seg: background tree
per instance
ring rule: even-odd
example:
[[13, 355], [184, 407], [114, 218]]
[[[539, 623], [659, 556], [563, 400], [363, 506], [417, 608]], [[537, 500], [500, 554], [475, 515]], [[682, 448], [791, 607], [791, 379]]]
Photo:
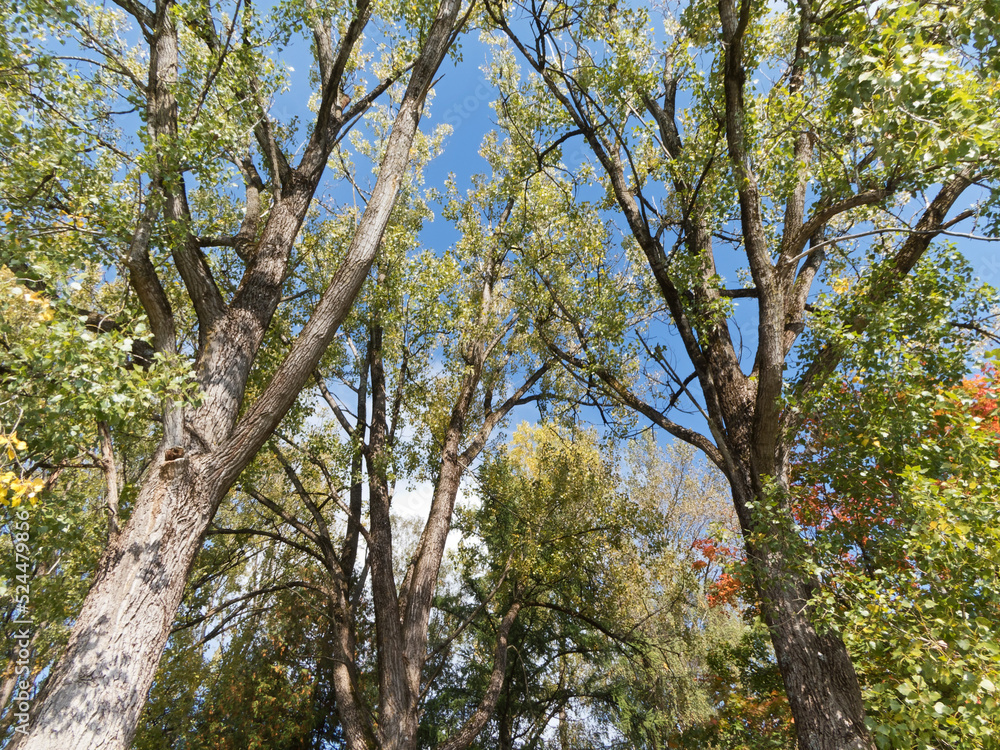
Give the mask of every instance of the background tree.
[[635, 747], [662, 747], [677, 730], [705, 720], [714, 712], [703, 682], [707, 674], [706, 655], [711, 649], [738, 640], [741, 624], [731, 611], [706, 606], [707, 571], [691, 542], [715, 523], [725, 523], [728, 516], [717, 474], [697, 468], [690, 451], [675, 447], [665, 455], [649, 440], [634, 444], [598, 443], [593, 432], [553, 423], [533, 427], [522, 423], [506, 448], [485, 463], [479, 474], [478, 502], [463, 513], [462, 588], [441, 603], [447, 620], [471, 623], [437, 668], [455, 674], [428, 698], [427, 712], [438, 717], [429, 724], [426, 745], [460, 718], [468, 697], [488, 678], [480, 655], [488, 649], [501, 616], [514, 601], [521, 607], [509, 637], [508, 673], [494, 717], [474, 746], [485, 748], [540, 747], [617, 747], [624, 741]]

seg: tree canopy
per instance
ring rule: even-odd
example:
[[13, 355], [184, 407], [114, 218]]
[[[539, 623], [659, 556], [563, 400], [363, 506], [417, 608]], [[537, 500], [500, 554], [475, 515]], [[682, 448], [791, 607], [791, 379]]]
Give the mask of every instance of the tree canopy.
[[[650, 748], [984, 748], [996, 746], [1000, 672], [998, 550], [998, 301], [980, 248], [994, 237], [1000, 210], [998, 2], [679, 0], [658, 5], [506, 0], [209, 2], [205, 0], [0, 0], [0, 625], [8, 664], [0, 675], [0, 735], [10, 748]], [[468, 101], [471, 79], [477, 106], [441, 111], [434, 98]]]

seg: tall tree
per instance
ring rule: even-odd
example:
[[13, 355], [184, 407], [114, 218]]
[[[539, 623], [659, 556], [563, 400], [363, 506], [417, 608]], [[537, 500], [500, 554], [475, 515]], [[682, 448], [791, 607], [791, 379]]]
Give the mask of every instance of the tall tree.
[[[718, 4], [696, 1], [664, 16], [658, 30], [645, 9], [609, 4], [487, 3], [490, 19], [531, 74], [522, 80], [510, 55], [501, 62], [505, 112], [518, 147], [544, 165], [595, 172], [645, 264], [652, 299], [666, 308], [668, 327], [632, 339], [655, 374], [635, 388], [631, 371], [599, 344], [614, 327], [557, 297], [547, 337], [553, 350], [597, 392], [644, 415], [669, 433], [701, 449], [725, 473], [803, 750], [871, 748], [861, 691], [849, 654], [836, 632], [818, 629], [810, 616], [814, 584], [794, 532], [789, 489], [790, 449], [802, 415], [785, 404], [821, 387], [855, 339], [864, 335], [875, 310], [894, 304], [901, 285], [935, 238], [975, 212], [954, 210], [971, 186], [995, 178], [996, 15], [991, 3], [850, 3], [804, 0], [782, 9], [754, 0], [719, 0]], [[859, 271], [837, 329], [844, 333], [811, 350], [795, 346], [809, 323], [809, 300], [829, 258], [835, 271], [850, 263]], [[672, 412], [693, 403], [706, 422], [707, 434], [691, 429]], [[635, 272], [594, 265], [592, 276], [634, 284]], [[926, 196], [910, 223], [897, 217], [916, 193]], [[730, 272], [732, 257], [746, 287], [727, 288], [721, 274]], [[734, 299], [750, 300], [754, 310], [745, 321], [734, 314]], [[858, 251], [857, 239], [876, 236], [867, 255]], [[568, 152], [573, 137], [584, 141], [584, 151]], [[753, 332], [736, 340], [741, 324]]]
[[[110, 77], [104, 90], [120, 85], [145, 122], [144, 151], [137, 160], [133, 184], [144, 189], [129, 229], [109, 234], [106, 241], [117, 244], [132, 288], [148, 321], [157, 358], [190, 357], [198, 398], [194, 403], [171, 391], [162, 392], [162, 437], [149, 461], [126, 525], [111, 539], [78, 617], [64, 656], [47, 679], [27, 736], [17, 736], [15, 747], [123, 748], [129, 746], [194, 557], [220, 501], [290, 408], [349, 309], [371, 265], [391, 212], [431, 82], [460, 25], [460, 2], [447, 0], [417, 13], [424, 33], [405, 42], [377, 66], [375, 84], [367, 89], [355, 73], [365, 56], [364, 34], [375, 16], [385, 15], [383, 28], [417, 20], [409, 10], [381, 9], [364, 0], [347, 7], [326, 8], [310, 2], [288, 9], [286, 34], [297, 27], [311, 30], [319, 84], [315, 119], [295, 165], [279, 126], [266, 110], [271, 92], [262, 79], [274, 66], [264, 57], [252, 7], [237, 4], [231, 17], [213, 17], [210, 5], [162, 0], [151, 7], [125, 0], [119, 4], [135, 25], [145, 48], [143, 55], [126, 51], [113, 22], [99, 29], [86, 5], [60, 6], [64, 34], [75, 35], [77, 45], [97, 56], [97, 70]], [[248, 400], [246, 387], [281, 299], [295, 243], [330, 156], [351, 124], [385, 91], [408, 73], [375, 187], [323, 295], [264, 388]], [[189, 199], [188, 174], [212, 185], [213, 166], [224, 176], [231, 165], [244, 178], [243, 217], [222, 238], [201, 235], [200, 206]], [[203, 250], [212, 247], [231, 247], [235, 256], [226, 272], [241, 279], [231, 292], [216, 280], [219, 270]], [[166, 249], [183, 284], [180, 290], [170, 285], [153, 252]], [[192, 313], [195, 333], [189, 345], [179, 330], [180, 314]], [[266, 178], [258, 170], [254, 151], [263, 161]], [[29, 7], [43, 15], [49, 8], [41, 3]], [[345, 89], [357, 82], [353, 104]], [[57, 112], [61, 102], [39, 98]], [[252, 133], [253, 148], [241, 134]]]

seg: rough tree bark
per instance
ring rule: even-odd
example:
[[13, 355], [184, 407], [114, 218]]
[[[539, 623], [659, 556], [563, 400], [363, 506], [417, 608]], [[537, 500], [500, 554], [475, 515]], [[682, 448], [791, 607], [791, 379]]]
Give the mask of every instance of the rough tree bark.
[[[269, 217], [262, 223], [248, 200], [249, 237], [260, 237], [247, 247], [247, 268], [233, 300], [226, 305], [196, 244], [188, 236], [173, 253], [199, 320], [197, 375], [203, 402], [194, 410], [170, 404], [165, 408], [163, 440], [150, 461], [128, 522], [105, 552], [64, 654], [46, 682], [27, 734], [11, 745], [21, 750], [126, 748], [130, 744], [193, 561], [220, 501], [293, 403], [352, 304], [372, 262], [408, 162], [409, 151], [432, 79], [456, 33], [460, 0], [442, 0], [415, 63], [396, 117], [374, 191], [346, 256], [287, 357], [259, 399], [241, 414], [247, 379], [280, 298], [290, 252], [341, 128], [392, 82], [384, 82], [348, 112], [342, 111], [339, 92], [347, 62], [372, 12], [367, 0], [358, 0], [353, 19], [334, 54], [328, 29], [318, 26], [315, 33], [321, 64], [322, 98], [315, 126], [298, 166], [291, 168], [280, 154], [263, 117], [256, 133], [265, 154], [271, 155], [276, 190]], [[178, 39], [172, 0], [160, 0], [153, 10], [131, 0], [120, 4], [136, 17], [150, 44], [148, 119], [151, 141], [161, 152], [152, 182], [163, 193], [166, 218], [184, 218], [183, 180], [169, 156], [169, 141], [177, 126], [177, 106], [170, 89], [177, 77]], [[141, 216], [129, 253], [130, 277], [149, 318], [158, 352], [175, 353], [176, 337], [172, 309], [149, 257], [149, 239], [157, 215], [152, 207]]]

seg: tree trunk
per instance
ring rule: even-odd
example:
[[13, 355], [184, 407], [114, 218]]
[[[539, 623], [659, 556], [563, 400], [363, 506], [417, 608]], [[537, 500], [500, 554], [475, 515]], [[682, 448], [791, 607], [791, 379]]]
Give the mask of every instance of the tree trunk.
[[215, 506], [218, 490], [200, 480], [196, 457], [165, 460], [162, 449], [154, 460], [128, 523], [102, 558], [94, 583], [85, 601], [63, 658], [46, 682], [31, 724], [31, 732], [23, 747], [92, 750], [127, 747], [133, 735], [176, 611], [184, 592], [187, 575]]
[[[873, 744], [865, 723], [865, 711], [859, 682], [850, 656], [842, 639], [834, 632], [820, 633], [812, 621], [810, 600], [813, 587], [802, 570], [802, 559], [796, 559], [795, 540], [783, 538], [785, 534], [795, 534], [782, 523], [772, 527], [763, 540], [754, 530], [759, 526], [755, 523], [748, 528], [744, 526], [747, 553], [764, 620], [767, 625], [793, 717], [800, 750], [872, 750]], [[761, 516], [750, 512], [741, 483], [733, 485], [734, 500], [741, 519]], [[752, 495], [756, 509], [775, 499], [758, 492]], [[776, 511], [786, 517], [790, 512], [786, 507]]]
[[[711, 245], [715, 208], [698, 195], [703, 180], [712, 173], [716, 155], [708, 159], [700, 176], [683, 168], [661, 176], [682, 211], [659, 212], [650, 190], [636, 174], [628, 141], [615, 128], [640, 115], [633, 110], [618, 124], [612, 107], [600, 106], [605, 92], [588, 90], [577, 70], [564, 69], [592, 59], [593, 51], [582, 52], [542, 6], [531, 5], [527, 24], [510, 24], [506, 4], [487, 2], [486, 10], [561, 105], [594, 154], [630, 230], [644, 254], [694, 372], [686, 381], [671, 371], [677, 387], [666, 406], [649, 402], [614, 375], [615, 368], [592, 358], [582, 325], [577, 350], [553, 348], [566, 363], [597, 375], [604, 383], [603, 393], [648, 417], [662, 429], [700, 449], [728, 476], [758, 594], [787, 691], [801, 750], [868, 750], [874, 746], [867, 730], [860, 686], [844, 643], [833, 633], [819, 634], [809, 618], [812, 584], [795, 559], [790, 507], [772, 493], [787, 491], [788, 454], [793, 418], [785, 409], [787, 357], [806, 324], [807, 301], [824, 259], [819, 242], [825, 226], [853, 208], [883, 204], [911, 177], [875, 178], [867, 188], [818, 198], [807, 211], [817, 172], [810, 172], [821, 140], [806, 119], [787, 129], [788, 147], [800, 177], [788, 194], [766, 195], [769, 183], [755, 166], [761, 151], [760, 135], [745, 107], [747, 85], [761, 61], [745, 46], [763, 2], [717, 0], [722, 44], [716, 69], [723, 95], [712, 111], [724, 127], [729, 174], [739, 206], [739, 251], [745, 255], [753, 281], [752, 295], [757, 301], [757, 346], [751, 375], [744, 373], [730, 334], [731, 320], [720, 320], [717, 304], [721, 293]], [[876, 306], [890, 298], [937, 233], [948, 226], [946, 219], [958, 196], [971, 184], [972, 174], [966, 166], [947, 179], [897, 252], [874, 268], [863, 304]], [[670, 55], [666, 55], [661, 93], [651, 90], [643, 100], [659, 132], [663, 156], [679, 165], [693, 154], [677, 124], [677, 88]], [[797, 2], [799, 28], [787, 77], [789, 91], [804, 96], [811, 47], [819, 38], [810, 30], [818, 17], [815, 2]], [[676, 423], [668, 415], [696, 377], [711, 438]], [[843, 353], [842, 344], [830, 342], [806, 364], [792, 395], [802, 396], [836, 368]], [[679, 224], [676, 244], [668, 254], [660, 238], [664, 229]], [[768, 209], [786, 204], [777, 243]], [[671, 269], [671, 260], [684, 244], [688, 252], [681, 274]], [[848, 330], [862, 332], [868, 320], [859, 314]], [[689, 260], [701, 259], [700, 279], [692, 275]], [[547, 58], [543, 50], [566, 46], [567, 53]], [[764, 517], [763, 506], [778, 499], [779, 507]], [[538, 148], [539, 164], [552, 150]], [[808, 254], [802, 252], [809, 242], [817, 243]], [[557, 144], [574, 134], [566, 130]]]
[[571, 750], [570, 730], [566, 705], [564, 704], [560, 706], [558, 714], [558, 730], [560, 750]]
[[341, 590], [336, 593], [337, 601], [330, 604], [330, 625], [328, 631], [332, 648], [332, 685], [336, 699], [336, 707], [347, 748], [351, 750], [367, 750], [378, 746], [372, 732], [372, 718], [365, 709], [365, 702], [359, 694], [356, 665], [356, 643], [353, 619], [350, 615], [348, 600]]
[[[470, 437], [466, 423], [473, 406], [491, 347], [483, 340], [464, 342], [462, 362], [464, 373], [458, 386], [444, 438], [430, 511], [409, 567], [398, 589], [393, 566], [390, 482], [387, 475], [393, 434], [383, 352], [383, 330], [377, 314], [368, 324], [368, 343], [365, 359], [370, 389], [359, 383], [358, 423], [343, 426], [361, 441], [367, 431], [369, 441], [360, 445], [367, 465], [369, 506], [368, 552], [375, 626], [378, 685], [377, 707], [368, 706], [346, 678], [348, 668], [356, 669], [353, 655], [345, 651], [344, 679], [337, 683], [338, 710], [368, 720], [368, 732], [354, 731], [346, 733], [348, 750], [366, 750], [372, 746], [385, 750], [413, 750], [417, 747], [422, 683], [425, 679], [429, 623], [437, 581], [461, 481], [466, 468], [473, 463], [497, 426], [548, 370], [545, 364], [534, 372], [497, 407], [490, 407], [490, 397], [486, 396], [482, 423]], [[509, 633], [522, 606], [517, 602], [508, 608], [498, 627], [493, 669], [489, 684], [477, 708], [464, 724], [439, 746], [437, 750], [464, 750], [473, 742], [493, 714], [502, 689], [506, 672]], [[491, 260], [492, 268], [480, 291], [480, 330], [488, 330], [486, 323], [493, 311], [492, 287], [504, 254]], [[343, 557], [353, 568], [360, 522], [348, 522]], [[346, 639], [355, 637], [342, 631], [355, 625], [345, 617], [332, 625]], [[352, 494], [350, 518], [360, 518], [361, 498]], [[340, 575], [333, 571], [334, 577], [349, 580], [347, 564]], [[370, 393], [370, 411], [364, 402]], [[359, 475], [361, 468], [355, 465], [354, 477]], [[367, 428], [363, 417], [371, 413]]]
[[[738, 426], [730, 432], [731, 441], [727, 451], [743, 466], [755, 467], [730, 478], [734, 502], [744, 535], [747, 554], [763, 616], [768, 628], [793, 717], [800, 750], [870, 750], [874, 747], [865, 722], [865, 711], [858, 679], [844, 642], [833, 632], [819, 634], [810, 616], [811, 582], [802, 568], [801, 554], [797, 554], [797, 532], [790, 527], [791, 510], [781, 497], [787, 490], [782, 462], [773, 456], [788, 454], [776, 449], [762, 451], [758, 442], [750, 439], [752, 421], [756, 421], [751, 402], [756, 393], [747, 389], [743, 399], [735, 399], [731, 389], [727, 405], [732, 408], [737, 400], [744, 400], [743, 407], [730, 412], [730, 423]], [[741, 422], [734, 417], [741, 412], [745, 416]], [[785, 438], [777, 437], [778, 448]]]
[[[834, 632], [819, 634], [808, 616], [808, 596], [801, 585], [790, 584], [782, 587], [772, 586], [764, 595], [767, 605], [766, 619], [795, 724], [800, 750], [870, 750], [873, 746], [865, 722], [865, 714], [859, 682], [845, 644]], [[779, 573], [773, 572], [767, 578], [780, 581]]]

